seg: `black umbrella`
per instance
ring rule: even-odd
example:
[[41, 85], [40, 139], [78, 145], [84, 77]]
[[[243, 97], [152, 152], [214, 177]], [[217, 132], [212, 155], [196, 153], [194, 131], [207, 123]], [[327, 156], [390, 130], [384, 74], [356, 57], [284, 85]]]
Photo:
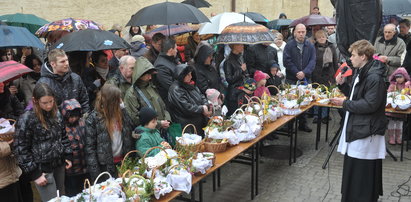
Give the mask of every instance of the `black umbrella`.
[[113, 49], [128, 49], [132, 47], [128, 44], [125, 40], [118, 36], [110, 32], [102, 30], [86, 29], [82, 30], [68, 34], [63, 37], [54, 44], [51, 49], [58, 48], [63, 50], [67, 52], [76, 51], [93, 51]]
[[409, 0], [382, 0], [383, 15], [394, 15], [407, 14], [411, 14], [411, 1]]
[[243, 14], [248, 17], [252, 20], [257, 23], [257, 22], [260, 23], [266, 23], [268, 22], [267, 18], [262, 15], [262, 14], [254, 12], [247, 12], [243, 13], [240, 14]]
[[212, 5], [208, 2], [204, 0], [186, 0], [182, 2], [180, 3], [182, 3], [191, 5], [197, 8], [207, 7], [211, 7]]
[[274, 29], [278, 30], [283, 26], [289, 26], [292, 22], [294, 20], [288, 19], [275, 19], [277, 20], [273, 20], [267, 23], [267, 27], [270, 29]]
[[140, 10], [135, 14], [131, 18], [129, 22], [128, 22], [126, 26], [131, 26], [154, 25], [160, 24], [164, 25], [168, 25], [180, 23], [195, 23], [197, 24], [205, 22], [209, 22], [209, 19], [199, 10], [193, 6], [187, 4], [170, 2], [165, 2], [163, 3], [155, 4], [144, 8]]

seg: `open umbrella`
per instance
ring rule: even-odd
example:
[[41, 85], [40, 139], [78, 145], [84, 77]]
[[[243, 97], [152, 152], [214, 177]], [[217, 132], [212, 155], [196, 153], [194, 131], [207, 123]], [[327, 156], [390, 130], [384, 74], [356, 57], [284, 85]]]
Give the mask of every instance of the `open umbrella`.
[[14, 14], [9, 14], [0, 16], [0, 21], [4, 22], [8, 25], [14, 26], [23, 27], [27, 28], [30, 32], [34, 34], [39, 28], [45, 24], [49, 23], [48, 21], [42, 18], [35, 16], [37, 15], [29, 14], [16, 13]]
[[303, 24], [306, 26], [312, 26], [319, 25], [323, 26], [336, 25], [335, 19], [320, 15], [309, 15], [295, 20], [288, 26], [290, 27], [294, 27], [298, 24]]
[[118, 36], [110, 32], [102, 30], [86, 29], [87, 30], [82, 30], [72, 33], [66, 35], [56, 42], [50, 49], [58, 48], [63, 50], [67, 52], [78, 51], [93, 51], [113, 49], [127, 49], [132, 48], [125, 40]]
[[170, 36], [182, 34], [195, 31], [196, 30], [187, 25], [164, 25], [153, 30], [148, 33], [144, 34], [145, 37], [147, 37], [151, 38], [154, 34], [159, 33], [161, 33], [166, 36]]
[[409, 0], [382, 0], [383, 15], [396, 15], [407, 14], [411, 14], [411, 1]]
[[44, 37], [50, 32], [59, 30], [60, 31], [66, 31], [70, 32], [87, 29], [92, 29], [101, 30], [101, 25], [91, 20], [77, 19], [72, 18], [68, 18], [49, 23], [43, 26], [37, 30], [36, 35], [40, 37]]
[[239, 22], [241, 23], [236, 23], [228, 26], [223, 30], [221, 34], [217, 40], [217, 44], [251, 44], [268, 43], [272, 43], [275, 38], [272, 33], [268, 29], [268, 28], [262, 25], [253, 23], [245, 22]]
[[26, 28], [22, 27], [9, 26], [5, 25], [0, 25], [0, 47], [33, 47], [41, 49], [44, 49], [44, 45], [36, 36], [29, 32]]
[[22, 64], [15, 61], [8, 61], [4, 62], [0, 62], [0, 82], [2, 82], [6, 83], [9, 81], [19, 77], [25, 74], [33, 71], [33, 70]]
[[202, 24], [198, 32], [200, 35], [211, 34], [220, 34], [224, 28], [231, 24], [241, 22], [246, 22], [255, 23], [250, 18], [238, 13], [229, 12], [225, 12], [217, 15], [211, 18], [210, 17], [210, 22], [209, 22]]
[[186, 0], [182, 2], [180, 3], [182, 3], [191, 5], [197, 8], [207, 7], [211, 7], [212, 5], [208, 2], [204, 0]]
[[275, 19], [277, 20], [273, 20], [267, 23], [267, 27], [270, 29], [274, 29], [278, 30], [283, 26], [289, 26], [293, 20], [289, 19]]
[[267, 18], [262, 15], [262, 14], [254, 12], [246, 12], [244, 13], [240, 13], [244, 15], [245, 15], [255, 22], [258, 23], [266, 23], [268, 22]]
[[180, 23], [196, 23], [196, 24], [204, 22], [209, 22], [209, 19], [199, 10], [193, 6], [187, 4], [170, 2], [165, 2], [163, 3], [155, 4], [144, 8], [140, 10], [135, 14], [130, 19], [126, 26], [131, 26], [154, 25], [160, 24], [164, 25], [168, 25]]

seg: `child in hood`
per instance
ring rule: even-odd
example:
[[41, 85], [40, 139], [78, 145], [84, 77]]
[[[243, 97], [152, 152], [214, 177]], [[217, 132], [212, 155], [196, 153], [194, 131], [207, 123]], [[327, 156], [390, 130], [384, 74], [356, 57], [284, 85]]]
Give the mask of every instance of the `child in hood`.
[[266, 86], [265, 86], [267, 82], [267, 79], [270, 78], [269, 75], [259, 70], [257, 70], [254, 74], [254, 79], [256, 82], [256, 89], [254, 92], [254, 96], [261, 97], [262, 97], [265, 92], [269, 97], [271, 95], [270, 92]]
[[83, 190], [83, 183], [86, 178], [89, 178], [87, 173], [85, 155], [84, 151], [85, 141], [85, 121], [81, 118], [82, 114], [81, 106], [79, 102], [75, 99], [71, 99], [63, 101], [61, 112], [64, 118], [65, 128], [66, 133], [70, 142], [71, 149], [73, 150], [73, 155], [72, 168], [66, 169], [65, 176], [66, 174], [65, 181], [66, 195], [71, 197], [79, 193]]
[[[389, 119], [388, 130], [389, 140], [389, 144], [393, 145], [402, 143], [402, 136], [403, 122], [401, 119], [406, 118], [401, 115], [389, 113], [386, 113]], [[388, 92], [400, 91], [404, 89], [405, 88], [410, 88], [411, 84], [410, 77], [405, 68], [401, 67], [400, 67], [389, 77], [390, 85], [388, 89]]]
[[214, 89], [207, 89], [206, 91], [206, 95], [207, 99], [211, 105], [213, 110], [213, 115], [211, 116], [221, 116], [222, 114], [222, 106], [224, 102], [224, 95], [219, 92], [218, 90]]
[[256, 89], [256, 82], [255, 80], [251, 78], [248, 78], [244, 81], [243, 86], [238, 87], [239, 91], [240, 90], [238, 94], [237, 95], [237, 101], [238, 107], [240, 107], [245, 104], [248, 104], [248, 100], [253, 96], [254, 92]]
[[[156, 129], [157, 123], [157, 113], [152, 109], [148, 107], [143, 107], [140, 111], [139, 116], [141, 125], [136, 128], [133, 133], [133, 137], [137, 139], [136, 146], [136, 150], [137, 150], [144, 154], [151, 148], [157, 146], [162, 147], [168, 149], [172, 149], [168, 142], [161, 138], [160, 133], [158, 129]], [[147, 156], [149, 157], [154, 156], [161, 151], [158, 149], [153, 149]]]
[[[270, 68], [269, 77], [267, 80], [266, 86], [268, 86], [272, 85], [278, 87], [282, 84], [282, 80], [284, 77], [284, 76], [280, 70], [280, 69], [276, 63], [274, 62], [276, 61], [272, 61], [271, 64], [272, 64]], [[276, 89], [274, 88], [268, 88], [271, 95], [275, 95], [278, 93]]]

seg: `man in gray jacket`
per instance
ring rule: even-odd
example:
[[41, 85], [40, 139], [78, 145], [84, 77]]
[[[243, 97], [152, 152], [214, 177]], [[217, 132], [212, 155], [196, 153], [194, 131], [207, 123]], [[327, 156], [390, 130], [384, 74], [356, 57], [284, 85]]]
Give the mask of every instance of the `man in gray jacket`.
[[384, 36], [377, 38], [375, 42], [376, 53], [378, 54], [381, 61], [386, 64], [388, 68], [387, 73], [387, 78], [401, 65], [404, 55], [402, 54], [406, 51], [406, 46], [403, 40], [399, 38], [396, 32], [396, 26], [393, 24], [387, 24], [384, 28]]

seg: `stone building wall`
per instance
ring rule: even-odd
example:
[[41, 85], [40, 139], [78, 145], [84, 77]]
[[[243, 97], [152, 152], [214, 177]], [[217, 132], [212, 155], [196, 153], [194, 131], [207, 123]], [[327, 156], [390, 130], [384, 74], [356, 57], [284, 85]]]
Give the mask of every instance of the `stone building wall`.
[[[118, 23], [124, 25], [129, 21], [130, 16], [142, 8], [157, 3], [164, 2], [164, 0], [124, 0], [120, 1], [112, 0], [55, 0], [51, 1], [47, 0], [0, 0], [0, 15], [19, 12], [26, 13], [31, 13], [50, 21], [71, 17], [91, 19], [102, 24], [109, 29], [114, 23]], [[301, 17], [309, 14], [309, 8], [310, 0], [234, 0], [236, 3], [236, 12], [242, 12], [251, 11], [261, 13], [270, 20], [278, 18], [279, 14], [283, 12], [287, 14], [288, 18], [293, 19]], [[208, 0], [213, 6], [210, 8], [202, 8], [200, 10], [209, 17], [212, 12], [218, 13], [231, 11], [231, 4], [233, 0]], [[321, 14], [327, 16], [332, 16], [333, 8], [329, 0], [318, 0], [318, 4]], [[169, 0], [173, 2], [179, 2], [184, 0]]]

